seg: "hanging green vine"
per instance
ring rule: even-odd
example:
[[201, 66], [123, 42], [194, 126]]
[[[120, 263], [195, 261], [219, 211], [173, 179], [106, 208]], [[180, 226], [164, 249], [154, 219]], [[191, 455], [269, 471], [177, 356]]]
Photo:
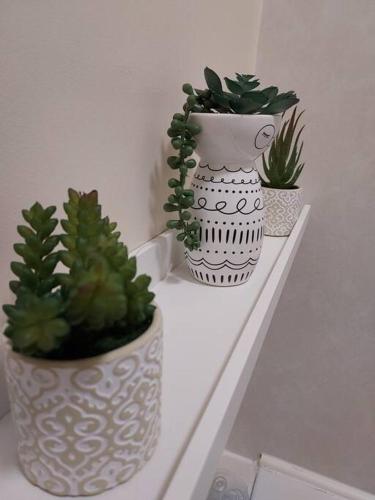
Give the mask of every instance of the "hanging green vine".
[[170, 188], [174, 189], [174, 193], [168, 197], [168, 202], [164, 206], [164, 210], [168, 212], [177, 212], [178, 219], [170, 219], [167, 223], [168, 228], [178, 230], [177, 240], [184, 242], [185, 247], [191, 250], [199, 248], [199, 232], [200, 225], [198, 221], [194, 221], [190, 222], [191, 214], [188, 209], [194, 204], [194, 194], [192, 190], [185, 188], [186, 179], [188, 174], [188, 170], [192, 169], [196, 166], [196, 162], [193, 158], [189, 158], [193, 153], [196, 146], [195, 136], [200, 133], [201, 127], [197, 124], [189, 122], [190, 113], [194, 110], [197, 105], [197, 99], [191, 84], [184, 84], [182, 88], [184, 92], [188, 95], [184, 108], [184, 114], [180, 113], [174, 114], [170, 127], [167, 132], [171, 139], [171, 143], [174, 149], [178, 151], [178, 155], [169, 156], [167, 160], [168, 165], [173, 169], [179, 171], [179, 177], [169, 179], [168, 184]]

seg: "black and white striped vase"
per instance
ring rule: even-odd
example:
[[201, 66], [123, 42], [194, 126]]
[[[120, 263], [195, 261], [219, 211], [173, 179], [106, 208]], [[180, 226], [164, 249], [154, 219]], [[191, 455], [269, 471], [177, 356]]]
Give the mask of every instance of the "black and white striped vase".
[[252, 115], [208, 114], [194, 113], [191, 119], [202, 127], [202, 131], [198, 138], [197, 152], [200, 157], [200, 161], [193, 178], [191, 188], [194, 192], [195, 202], [192, 208], [193, 220], [197, 220], [201, 223], [200, 238], [201, 242], [198, 250], [185, 252], [188, 266], [193, 276], [201, 282], [215, 286], [232, 286], [244, 283], [248, 280], [260, 256], [264, 231], [264, 221], [265, 217], [263, 199], [259, 176], [255, 164], [255, 159], [267, 149], [278, 130], [282, 118], [278, 115]]

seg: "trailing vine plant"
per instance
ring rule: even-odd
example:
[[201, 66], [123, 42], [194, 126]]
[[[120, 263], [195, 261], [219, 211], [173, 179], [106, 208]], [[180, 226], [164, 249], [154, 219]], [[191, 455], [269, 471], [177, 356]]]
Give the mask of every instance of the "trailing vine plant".
[[171, 229], [176, 229], [180, 231], [177, 235], [177, 241], [183, 241], [186, 247], [191, 250], [199, 248], [199, 239], [198, 232], [200, 225], [198, 221], [189, 222], [191, 218], [191, 214], [187, 209], [191, 207], [194, 203], [194, 192], [190, 189], [186, 189], [185, 185], [188, 174], [188, 170], [196, 167], [196, 160], [191, 157], [196, 147], [196, 140], [193, 138], [200, 133], [201, 127], [197, 124], [189, 122], [190, 113], [198, 107], [197, 97], [194, 94], [194, 90], [190, 84], [184, 84], [182, 88], [188, 96], [184, 108], [184, 114], [178, 113], [174, 114], [170, 127], [167, 132], [168, 136], [171, 137], [171, 142], [174, 149], [178, 151], [178, 155], [169, 156], [167, 160], [168, 165], [174, 170], [178, 170], [179, 174], [178, 178], [173, 177], [169, 179], [168, 184], [170, 188], [174, 189], [174, 193], [168, 197], [168, 202], [164, 206], [164, 210], [168, 212], [177, 212], [178, 218], [167, 221], [167, 227]]
[[186, 101], [183, 107], [183, 113], [175, 113], [167, 133], [171, 140], [172, 147], [176, 150], [176, 154], [168, 157], [167, 162], [171, 169], [178, 171], [178, 175], [169, 179], [168, 186], [175, 191], [168, 197], [168, 201], [164, 206], [165, 212], [176, 213], [176, 218], [167, 221], [167, 228], [177, 230], [177, 240], [183, 242], [186, 248], [190, 250], [198, 249], [200, 245], [199, 236], [200, 225], [198, 221], [191, 221], [191, 214], [189, 210], [194, 204], [194, 191], [186, 188], [186, 182], [189, 170], [196, 167], [195, 159], [191, 158], [197, 145], [196, 137], [201, 131], [201, 126], [188, 120], [192, 113], [249, 114], [278, 114], [283, 112], [300, 101], [293, 90], [281, 94], [276, 86], [271, 86], [258, 91], [260, 83], [253, 75], [236, 73], [236, 79], [224, 78], [227, 90], [224, 89], [220, 77], [211, 69], [206, 66], [204, 73], [207, 89], [194, 89], [190, 83], [185, 83], [182, 87], [183, 92], [187, 95]]

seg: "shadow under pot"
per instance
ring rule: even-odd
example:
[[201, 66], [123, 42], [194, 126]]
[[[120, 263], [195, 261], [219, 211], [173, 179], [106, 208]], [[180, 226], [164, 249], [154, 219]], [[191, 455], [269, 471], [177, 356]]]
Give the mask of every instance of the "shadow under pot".
[[289, 236], [300, 214], [302, 207], [302, 200], [303, 190], [299, 186], [291, 189], [281, 189], [262, 187], [266, 213], [265, 220], [265, 228], [264, 233], [268, 236]]
[[249, 115], [193, 113], [190, 120], [201, 126], [202, 131], [197, 138], [197, 150], [200, 160], [190, 187], [194, 192], [195, 203], [191, 210], [194, 219], [200, 222], [200, 249], [186, 252], [187, 264], [192, 274], [198, 281], [215, 286], [232, 286], [244, 283], [248, 280], [258, 261], [261, 250], [264, 232], [264, 211], [263, 196], [255, 159], [268, 148], [279, 129], [281, 121], [281, 115]]
[[129, 480], [151, 457], [157, 444], [160, 431], [160, 411], [162, 356], [162, 324], [160, 311], [157, 307], [152, 323], [145, 333], [129, 344], [99, 356], [71, 361], [58, 361], [28, 357], [12, 351], [9, 345], [6, 346], [6, 374], [13, 418], [17, 435], [17, 450], [22, 470], [30, 482], [55, 495], [64, 496], [94, 495]]

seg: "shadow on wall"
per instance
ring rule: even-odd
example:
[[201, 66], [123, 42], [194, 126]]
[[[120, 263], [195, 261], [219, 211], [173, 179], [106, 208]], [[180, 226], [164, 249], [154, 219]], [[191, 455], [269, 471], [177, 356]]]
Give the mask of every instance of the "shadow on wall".
[[168, 138], [162, 139], [161, 144], [159, 160], [154, 163], [154, 167], [150, 179], [150, 186], [149, 190], [150, 194], [149, 202], [150, 216], [150, 230], [152, 234], [157, 234], [160, 230], [161, 221], [165, 222], [161, 231], [165, 230], [165, 223], [168, 217], [166, 213], [163, 209], [163, 205], [167, 200], [169, 194], [171, 194], [171, 191], [167, 184], [168, 180], [171, 176], [171, 171], [167, 164], [166, 160], [169, 155], [174, 154]]

